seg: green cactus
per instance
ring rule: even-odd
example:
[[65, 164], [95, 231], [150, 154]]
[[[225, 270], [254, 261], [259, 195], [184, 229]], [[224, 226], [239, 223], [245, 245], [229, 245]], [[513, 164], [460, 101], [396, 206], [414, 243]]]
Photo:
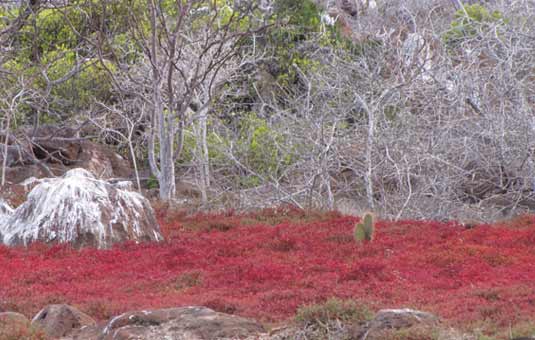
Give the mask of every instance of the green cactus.
[[354, 237], [356, 242], [359, 243], [371, 241], [373, 240], [375, 227], [375, 218], [372, 212], [366, 212], [363, 216], [360, 223], [355, 224]]

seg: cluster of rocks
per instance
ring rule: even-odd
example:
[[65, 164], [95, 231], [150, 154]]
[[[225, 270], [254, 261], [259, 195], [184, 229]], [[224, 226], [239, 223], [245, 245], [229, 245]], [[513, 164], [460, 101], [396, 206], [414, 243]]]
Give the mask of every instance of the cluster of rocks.
[[[0, 141], [4, 146], [0, 152], [0, 161], [6, 159], [6, 164], [8, 168], [8, 180], [19, 182], [21, 178], [59, 176], [70, 169], [82, 167], [98, 174], [101, 178], [128, 177], [132, 172], [128, 162], [124, 158], [105, 146], [79, 136], [79, 131], [71, 127], [44, 125], [37, 128], [31, 128], [18, 130], [6, 137], [0, 133]], [[7, 145], [7, 152], [4, 156], [4, 150]]]
[[140, 194], [131, 190], [131, 184], [123, 182], [113, 183], [96, 178], [89, 170], [76, 168], [66, 172], [63, 176], [57, 178], [35, 179], [33, 188], [23, 204], [14, 209], [0, 199], [0, 240], [7, 245], [27, 245], [36, 241], [48, 243], [69, 243], [75, 247], [90, 246], [100, 248], [110, 248], [115, 242], [132, 241], [158, 241], [163, 240], [155, 215], [149, 201]]
[[[127, 312], [100, 323], [96, 322], [93, 318], [71, 306], [65, 305], [49, 305], [38, 312], [31, 321], [21, 314], [12, 312], [0, 312], [0, 337], [11, 338], [26, 337], [30, 334], [38, 335], [46, 339], [78, 340], [167, 339], [201, 340], [208, 339], [255, 339], [274, 340], [307, 338], [293, 326], [278, 328], [268, 332], [261, 323], [254, 320], [215, 311], [205, 307], [185, 307]], [[380, 310], [373, 319], [367, 323], [350, 327], [344, 337], [348, 339], [375, 340], [389, 338], [390, 331], [401, 331], [417, 327], [439, 327], [440, 320], [432, 314], [408, 309], [391, 310]], [[443, 339], [470, 339], [458, 333], [451, 332]]]
[[256, 321], [223, 313], [219, 313], [204, 307], [186, 307], [128, 312], [112, 318], [108, 322], [97, 323], [93, 318], [71, 306], [65, 305], [49, 305], [38, 312], [31, 321], [21, 314], [12, 312], [6, 312], [0, 313], [0, 338], [14, 339], [35, 337], [40, 339], [87, 340], [166, 339], [189, 340], [212, 339], [241, 339], [265, 333], [264, 327]]

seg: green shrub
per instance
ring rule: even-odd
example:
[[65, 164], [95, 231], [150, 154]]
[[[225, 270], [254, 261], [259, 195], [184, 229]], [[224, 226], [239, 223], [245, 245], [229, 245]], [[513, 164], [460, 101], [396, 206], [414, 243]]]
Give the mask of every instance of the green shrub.
[[[216, 131], [209, 131], [207, 134], [208, 156], [211, 164], [216, 164], [219, 166], [223, 166], [229, 163], [228, 158], [225, 153], [224, 150], [230, 143], [226, 137], [217, 133]], [[193, 163], [195, 159], [195, 154], [197, 146], [196, 136], [191, 129], [184, 129], [184, 135], [183, 148], [180, 157], [176, 162], [180, 165], [189, 165]], [[208, 122], [208, 129], [210, 129], [211, 122]]]
[[[64, 82], [53, 87], [51, 92], [57, 98], [61, 99], [54, 109], [65, 112], [77, 112], [90, 106], [95, 100], [107, 102], [112, 92], [111, 81], [106, 69], [96, 60], [87, 60], [82, 66], [81, 71]], [[48, 75], [51, 80], [55, 80], [66, 76], [75, 66], [77, 61], [74, 52], [70, 51], [51, 51], [45, 58], [51, 60]], [[108, 69], [113, 71], [115, 67], [110, 63], [105, 63]], [[46, 86], [43, 82], [42, 87]]]
[[302, 70], [317, 69], [322, 65], [319, 62], [309, 57], [306, 52], [299, 49], [303, 42], [308, 40], [318, 38], [323, 44], [331, 44], [341, 38], [337, 31], [336, 27], [331, 27], [326, 31], [323, 30], [321, 20], [321, 12], [313, 0], [304, 0], [300, 1], [290, 0], [276, 0], [274, 4], [274, 14], [271, 20], [274, 25], [268, 30], [267, 39], [267, 46], [273, 48], [278, 69], [275, 75], [273, 74], [280, 83], [287, 86], [294, 84], [298, 80], [297, 71], [293, 65], [299, 66]]
[[150, 189], [155, 189], [159, 188], [159, 182], [157, 178], [153, 175], [152, 175], [148, 178], [147, 183], [147, 188]]
[[304, 325], [325, 324], [332, 321], [338, 320], [345, 323], [359, 323], [371, 320], [373, 314], [367, 306], [351, 300], [341, 300], [336, 298], [332, 298], [321, 304], [317, 304], [300, 307], [296, 313], [295, 320], [298, 324]]
[[[256, 173], [265, 178], [275, 178], [279, 177], [283, 170], [290, 166], [294, 161], [292, 153], [283, 149], [285, 142], [284, 136], [271, 127], [265, 119], [258, 117], [255, 113], [250, 113], [242, 117], [240, 122], [238, 148], [238, 152], [243, 161], [246, 166]], [[259, 185], [260, 179], [253, 176], [243, 184]]]

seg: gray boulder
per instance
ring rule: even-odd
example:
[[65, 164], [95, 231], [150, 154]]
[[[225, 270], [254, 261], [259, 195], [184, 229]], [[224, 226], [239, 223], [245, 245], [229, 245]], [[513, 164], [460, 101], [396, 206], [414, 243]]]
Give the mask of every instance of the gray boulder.
[[102, 332], [100, 339], [106, 340], [147, 339], [202, 340], [219, 339], [242, 339], [256, 336], [266, 331], [262, 325], [253, 320], [228, 314], [220, 313], [204, 307], [184, 307], [166, 309], [130, 312], [121, 315], [111, 319]]
[[425, 338], [424, 334], [431, 333], [439, 330], [440, 320], [434, 315], [430, 313], [409, 309], [385, 309], [379, 311], [373, 319], [363, 326], [357, 324], [352, 332], [358, 339], [377, 340], [392, 338], [396, 331], [406, 329], [410, 329], [417, 334]]
[[91, 326], [96, 324], [95, 320], [86, 314], [71, 306], [61, 304], [57, 305], [48, 305], [36, 314], [31, 323], [34, 328], [41, 330], [50, 338], [56, 338], [65, 336], [85, 326]]

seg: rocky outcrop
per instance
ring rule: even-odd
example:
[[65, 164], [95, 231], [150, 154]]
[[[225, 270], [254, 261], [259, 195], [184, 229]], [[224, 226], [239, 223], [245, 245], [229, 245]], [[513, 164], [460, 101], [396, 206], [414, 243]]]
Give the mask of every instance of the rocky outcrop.
[[6, 184], [0, 192], [0, 196], [12, 204], [16, 206], [20, 205], [39, 178], [40, 179], [64, 175], [66, 172], [76, 168], [82, 168], [87, 170], [100, 179], [119, 179], [131, 178], [132, 172], [127, 161], [120, 156], [106, 147], [98, 144], [86, 141], [79, 142], [81, 150], [76, 159], [65, 163], [45, 162], [37, 160], [33, 163], [8, 167], [6, 169]]
[[439, 324], [439, 320], [435, 315], [425, 312], [409, 309], [385, 309], [378, 312], [375, 317], [364, 326], [357, 326], [353, 332], [359, 339], [376, 340], [394, 338], [393, 334], [400, 330], [412, 329], [413, 333], [420, 334], [431, 333], [437, 330]]
[[49, 305], [36, 314], [31, 323], [34, 328], [42, 330], [48, 337], [53, 338], [64, 337], [85, 326], [91, 326], [97, 324], [91, 317], [71, 306], [61, 304], [59, 305]]
[[436, 324], [439, 320], [436, 316], [430, 313], [410, 309], [404, 308], [406, 309], [388, 309], [380, 310], [369, 324], [369, 329], [396, 329], [407, 328], [415, 325], [424, 323], [427, 324]]
[[[61, 176], [67, 171], [76, 168], [83, 168], [92, 172], [95, 176], [106, 179], [113, 178], [128, 178], [133, 174], [128, 162], [124, 158], [103, 145], [83, 140], [70, 143], [76, 145], [64, 150], [63, 147], [58, 146], [55, 152], [50, 144], [46, 148], [36, 147], [39, 152], [25, 149], [23, 153], [15, 159], [9, 154], [6, 172], [6, 181], [13, 184], [18, 184], [30, 177], [43, 178], [53, 176]], [[2, 154], [0, 151], [0, 162], [2, 158]]]
[[5, 156], [6, 160], [6, 166], [10, 167], [18, 165], [22, 165], [31, 163], [31, 157], [22, 146], [18, 145], [2, 145], [0, 148], [0, 160], [4, 161], [3, 160]]
[[236, 339], [260, 339], [265, 330], [263, 326], [254, 320], [217, 312], [205, 307], [181, 307], [174, 308], [128, 312], [113, 318], [106, 325], [86, 325], [62, 338], [62, 340], [121, 340], [134, 339], [141, 340], [164, 339], [187, 340]]
[[[38, 128], [22, 129], [14, 132], [9, 135], [7, 147], [4, 143], [0, 149], [0, 164], [5, 157], [7, 162], [6, 175], [7, 186], [17, 185], [31, 177], [41, 178], [61, 176], [71, 169], [78, 168], [84, 168], [99, 178], [109, 179], [114, 178], [129, 178], [132, 174], [129, 162], [106, 146], [98, 144], [80, 137], [75, 129], [67, 127], [46, 125]], [[6, 137], [0, 134], [0, 139], [3, 143]]]
[[[133, 172], [128, 161], [105, 145], [98, 144], [80, 137], [77, 130], [70, 127], [45, 125], [37, 128], [20, 129], [11, 133], [7, 136], [0, 132], [0, 165], [3, 161], [6, 157], [5, 184], [0, 191], [0, 197], [6, 200], [13, 206], [18, 206], [25, 200], [30, 188], [22, 183], [31, 178], [39, 179], [62, 176], [67, 172], [76, 168], [84, 168], [100, 179], [127, 179], [132, 177]], [[5, 142], [7, 138], [7, 154]]]
[[[472, 339], [452, 328], [443, 327], [437, 317], [429, 313], [408, 309], [391, 309], [379, 311], [372, 320], [364, 323], [360, 322], [352, 326], [342, 323], [338, 320], [332, 324], [322, 324], [321, 329], [308, 326], [304, 328], [296, 325], [288, 325], [272, 329], [268, 333], [261, 324], [254, 320], [218, 312], [205, 307], [198, 306], [136, 311], [128, 312], [112, 318], [108, 321], [97, 324], [91, 317], [68, 305], [49, 305], [36, 314], [31, 324], [25, 316], [17, 313], [0, 313], [0, 340], [6, 325], [15, 325], [15, 329], [21, 329], [32, 334], [39, 334], [39, 338], [67, 340], [127, 340], [131, 339], [142, 340], [163, 339], [186, 340], [239, 339], [250, 340], [270, 340], [320, 338], [372, 340], [401, 338], [422, 339], [436, 338], [445, 339]], [[23, 338], [27, 333], [8, 333], [17, 335], [14, 338]]]
[[150, 339], [164, 339], [164, 338], [197, 340], [230, 338], [235, 339], [245, 338], [265, 331], [263, 327], [255, 321], [237, 316], [216, 312], [205, 307], [184, 307], [146, 311], [129, 312], [114, 318], [107, 324], [102, 333], [103, 340]]
[[150, 203], [142, 195], [125, 189], [125, 184], [114, 185], [98, 179], [88, 171], [83, 169], [72, 169], [60, 178], [46, 179], [40, 181], [29, 194], [27, 201], [20, 206], [6, 219], [0, 224], [0, 231], [3, 235], [3, 242], [8, 245], [25, 245], [37, 241], [46, 242], [71, 243], [74, 247], [91, 246], [102, 248], [110, 248], [115, 242], [130, 241], [159, 241], [163, 239], [161, 234]]
[[80, 151], [76, 160], [73, 164], [77, 167], [86, 169], [99, 178], [109, 179], [110, 178], [128, 178], [132, 175], [132, 171], [127, 161], [121, 156], [105, 146], [87, 141], [82, 141], [80, 144]]

